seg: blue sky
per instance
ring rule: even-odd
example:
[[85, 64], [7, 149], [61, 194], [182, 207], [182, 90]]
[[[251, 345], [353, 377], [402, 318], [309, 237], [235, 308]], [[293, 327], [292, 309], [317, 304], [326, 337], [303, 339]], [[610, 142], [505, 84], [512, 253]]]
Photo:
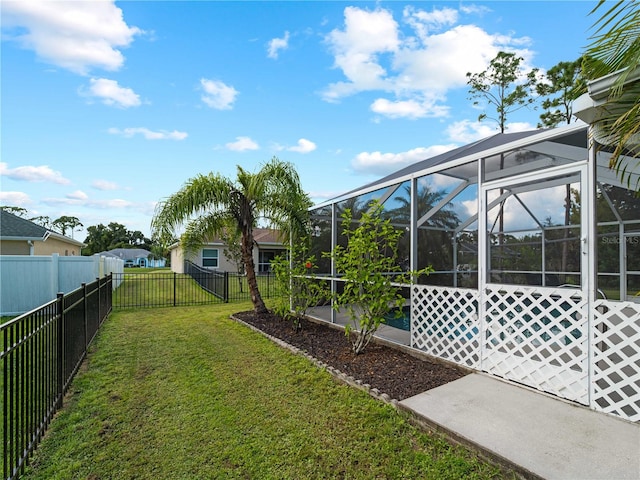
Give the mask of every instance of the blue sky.
[[[32, 215], [77, 216], [85, 226], [117, 222], [148, 235], [155, 204], [178, 190], [190, 177], [215, 171], [234, 179], [237, 165], [254, 172], [274, 156], [296, 165], [304, 188], [316, 204], [360, 186], [408, 164], [495, 133], [496, 125], [490, 121], [476, 122], [479, 112], [468, 98], [467, 72], [482, 72], [500, 49], [522, 55], [526, 68], [548, 69], [561, 61], [574, 61], [586, 48], [597, 15], [589, 15], [596, 1], [383, 2], [304, 1], [218, 2], [2, 1], [0, 204], [25, 207]], [[509, 117], [510, 131], [535, 129], [540, 111], [522, 110]], [[74, 237], [83, 240], [86, 232], [78, 230]]]

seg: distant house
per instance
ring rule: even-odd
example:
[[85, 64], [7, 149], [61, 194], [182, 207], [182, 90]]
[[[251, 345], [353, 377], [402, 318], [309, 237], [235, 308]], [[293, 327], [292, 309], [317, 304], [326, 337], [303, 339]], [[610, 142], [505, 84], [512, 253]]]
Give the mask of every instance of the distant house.
[[58, 254], [62, 256], [79, 256], [85, 244], [72, 238], [67, 237], [21, 217], [0, 209], [0, 255], [47, 255]]
[[[170, 246], [172, 271], [179, 273], [184, 273], [184, 262], [188, 260], [201, 267], [217, 270], [234, 272], [238, 270], [236, 263], [225, 254], [225, 244], [220, 238], [207, 243], [195, 254], [185, 258], [179, 243]], [[262, 228], [257, 228], [253, 231], [255, 243], [253, 251], [253, 255], [257, 274], [271, 272], [271, 261], [286, 250], [286, 246], [281, 241], [277, 230]]]
[[136, 248], [126, 249], [128, 248], [117, 248], [111, 250], [99, 253], [98, 255], [108, 257], [112, 257], [120, 259], [124, 261], [124, 266], [127, 267], [154, 268], [160, 268], [165, 267], [166, 259], [161, 259], [149, 258], [153, 254], [149, 251], [144, 249]]

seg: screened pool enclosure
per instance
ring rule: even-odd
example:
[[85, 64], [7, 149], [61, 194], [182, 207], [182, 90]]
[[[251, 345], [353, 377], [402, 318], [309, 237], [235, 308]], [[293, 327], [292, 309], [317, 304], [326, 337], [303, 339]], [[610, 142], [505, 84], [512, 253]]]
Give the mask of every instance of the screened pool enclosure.
[[[629, 184], [608, 167], [610, 155], [605, 147], [590, 145], [588, 124], [580, 123], [555, 129], [495, 135], [412, 165], [312, 209], [313, 251], [319, 260], [318, 277], [339, 291], [343, 281], [329, 259], [321, 254], [346, 241], [341, 233], [341, 214], [349, 207], [355, 222], [375, 199], [384, 205], [384, 215], [402, 232], [399, 267], [412, 271], [431, 265], [435, 271], [402, 288], [406, 300], [405, 319], [390, 319], [378, 335], [440, 358], [547, 392], [632, 421], [640, 421], [640, 213], [640, 200], [627, 185], [635, 185], [639, 174], [637, 161], [627, 164], [636, 169]], [[335, 323], [347, 322], [344, 313], [325, 306], [312, 309], [311, 316]]]

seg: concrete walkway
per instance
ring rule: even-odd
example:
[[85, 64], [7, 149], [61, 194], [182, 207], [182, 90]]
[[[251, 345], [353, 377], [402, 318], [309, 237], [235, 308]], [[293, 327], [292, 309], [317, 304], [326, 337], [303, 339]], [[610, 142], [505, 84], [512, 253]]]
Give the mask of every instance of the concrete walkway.
[[472, 446], [488, 456], [505, 464], [523, 476], [533, 478], [578, 480], [599, 479], [607, 480], [640, 479], [640, 425], [628, 422], [512, 384], [478, 373], [474, 373], [450, 383], [399, 402], [400, 407], [410, 412], [422, 424], [445, 433], [464, 444]]

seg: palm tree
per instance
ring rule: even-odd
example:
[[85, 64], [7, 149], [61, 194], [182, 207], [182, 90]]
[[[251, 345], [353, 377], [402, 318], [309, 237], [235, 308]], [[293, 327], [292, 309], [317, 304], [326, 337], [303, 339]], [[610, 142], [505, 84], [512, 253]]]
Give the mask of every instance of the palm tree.
[[[619, 0], [606, 10], [602, 16], [595, 24], [596, 31], [592, 37], [593, 41], [588, 47], [583, 68], [587, 77], [591, 79], [599, 78], [614, 73], [620, 73], [611, 91], [605, 115], [597, 121], [596, 125], [613, 141], [614, 151], [609, 165], [619, 171], [623, 168], [621, 174], [624, 179], [626, 165], [622, 165], [625, 154], [636, 158], [640, 157], [640, 144], [637, 139], [640, 134], [640, 82], [637, 77], [640, 66], [640, 2], [636, 0]], [[592, 10], [591, 15], [605, 5], [605, 0], [600, 0], [597, 6]], [[629, 81], [635, 77], [635, 81]]]
[[253, 254], [254, 239], [253, 231], [258, 219], [262, 218], [281, 232], [283, 242], [302, 233], [308, 228], [307, 215], [311, 202], [301, 187], [299, 177], [293, 165], [274, 158], [254, 174], [237, 165], [237, 179], [233, 181], [219, 174], [199, 175], [187, 181], [182, 189], [159, 203], [152, 221], [152, 228], [155, 233], [170, 232], [184, 225], [185, 231], [181, 238], [182, 249], [188, 253], [196, 252], [207, 240], [219, 235], [230, 222], [240, 231], [242, 257], [255, 313], [259, 314], [267, 312], [257, 284]]
[[[424, 226], [433, 227], [437, 230], [424, 230], [425, 235], [418, 238], [419, 261], [419, 265], [426, 267], [428, 261], [436, 270], [444, 269], [444, 265], [451, 262], [451, 255], [446, 252], [451, 243], [451, 233], [461, 222], [453, 207], [451, 202], [444, 205], [425, 222]], [[397, 195], [393, 199], [399, 206], [384, 212], [384, 217], [390, 219], [393, 225], [410, 225], [411, 202], [411, 186], [404, 185], [404, 194]], [[424, 185], [418, 188], [416, 201], [419, 206], [419, 211], [425, 213], [431, 210], [445, 198], [448, 192], [441, 189], [433, 189], [428, 185]], [[409, 243], [410, 239], [408, 235], [403, 235], [399, 241], [400, 257], [404, 263], [409, 264]], [[430, 255], [428, 252], [437, 252]]]
[[[388, 211], [385, 215], [393, 221], [400, 221], [409, 224], [410, 220], [411, 202], [410, 198], [411, 186], [404, 186], [404, 195], [399, 195], [394, 197], [394, 201], [398, 202], [399, 206]], [[427, 222], [427, 225], [445, 229], [453, 229], [461, 222], [453, 209], [453, 205], [449, 203], [440, 208]], [[447, 194], [447, 190], [435, 190], [426, 185], [418, 189], [417, 197], [417, 201], [421, 211], [428, 212], [439, 203]]]

